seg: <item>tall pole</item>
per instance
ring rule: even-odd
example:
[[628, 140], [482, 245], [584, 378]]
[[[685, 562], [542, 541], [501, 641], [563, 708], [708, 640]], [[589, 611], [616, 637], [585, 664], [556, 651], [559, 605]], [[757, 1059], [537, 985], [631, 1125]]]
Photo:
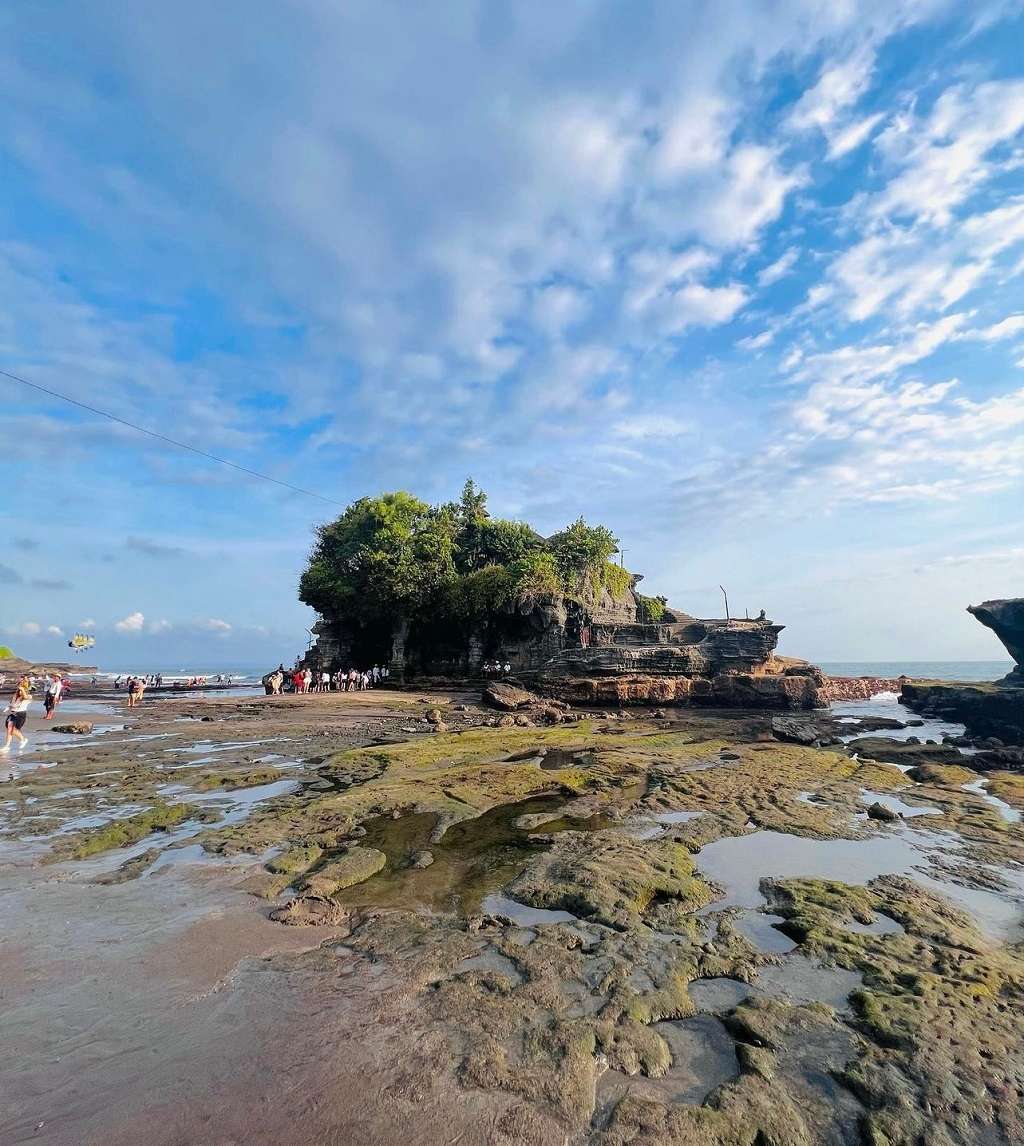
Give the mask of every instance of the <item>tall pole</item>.
[[728, 596], [726, 591], [724, 587], [720, 584], [719, 588], [721, 589], [725, 602], [726, 619], [729, 620], [731, 619], [729, 609]]
[[620, 567], [624, 569], [624, 556], [625, 550], [620, 548]]

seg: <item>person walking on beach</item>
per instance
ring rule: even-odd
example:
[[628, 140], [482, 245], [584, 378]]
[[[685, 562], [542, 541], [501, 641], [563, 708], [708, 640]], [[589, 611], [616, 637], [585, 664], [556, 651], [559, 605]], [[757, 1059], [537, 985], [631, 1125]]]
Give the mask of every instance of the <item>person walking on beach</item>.
[[31, 694], [28, 677], [22, 677], [12, 697], [5, 720], [5, 743], [0, 751], [5, 753], [9, 751], [12, 739], [17, 740], [20, 749], [24, 748], [28, 741], [22, 731], [26, 721], [28, 710], [31, 700]]
[[63, 690], [62, 681], [58, 673], [52, 673], [47, 681], [44, 699], [45, 719], [51, 720], [58, 704]]

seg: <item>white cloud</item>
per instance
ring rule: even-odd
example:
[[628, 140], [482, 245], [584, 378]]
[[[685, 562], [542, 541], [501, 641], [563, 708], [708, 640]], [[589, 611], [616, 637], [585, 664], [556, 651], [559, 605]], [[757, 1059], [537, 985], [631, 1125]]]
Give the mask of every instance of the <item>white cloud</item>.
[[580, 321], [587, 314], [588, 306], [585, 293], [568, 284], [553, 284], [539, 289], [534, 297], [532, 316], [534, 325], [553, 338], [561, 337], [567, 328]]
[[976, 565], [987, 565], [1024, 564], [1024, 546], [1013, 547], [977, 553], [971, 553], [948, 555], [921, 566], [922, 569], [933, 567], [945, 568]]
[[790, 115], [790, 126], [795, 130], [801, 131], [816, 127], [827, 132], [841, 113], [856, 103], [869, 86], [874, 63], [874, 56], [872, 50], [864, 48], [855, 52], [844, 60], [831, 62], [822, 72], [816, 85], [804, 92]]
[[232, 625], [224, 620], [216, 618], [209, 618], [201, 623], [200, 627], [207, 631], [215, 633], [219, 635], [227, 635], [232, 630]]
[[1011, 141], [1024, 129], [1024, 79], [986, 82], [973, 88], [960, 84], [943, 91], [928, 114], [920, 117], [909, 116], [896, 120], [877, 140], [878, 149], [900, 171], [870, 205], [875, 216], [907, 217], [945, 226], [951, 219], [953, 210], [1003, 166], [1004, 161], [990, 159], [991, 151]]
[[747, 293], [741, 285], [734, 283], [720, 287], [708, 287], [699, 283], [690, 283], [681, 287], [667, 298], [665, 309], [669, 319], [671, 329], [680, 331], [691, 325], [713, 326], [730, 321], [746, 302], [748, 297]]
[[830, 159], [840, 158], [861, 146], [871, 135], [880, 122], [885, 118], [883, 113], [877, 113], [851, 122], [833, 134], [829, 137], [828, 154]]
[[170, 631], [173, 627], [169, 621], [165, 619], [160, 619], [149, 623], [147, 630], [151, 635], [159, 635]]
[[5, 630], [9, 635], [16, 636], [36, 636], [42, 631], [42, 627], [36, 622], [29, 621], [18, 625], [9, 627]]
[[55, 625], [48, 625], [45, 631], [50, 635], [57, 636], [59, 637], [64, 635], [63, 630], [59, 627]]
[[837, 290], [837, 300], [849, 318], [861, 322], [890, 307], [902, 318], [924, 310], [943, 310], [956, 303], [982, 282], [992, 266], [989, 260], [977, 257], [964, 241], [964, 233], [947, 242], [937, 241], [917, 233], [899, 228], [871, 236], [850, 247], [835, 259], [828, 272], [831, 283]]
[[785, 277], [799, 259], [800, 251], [795, 247], [790, 247], [778, 259], [761, 270], [758, 274], [757, 279], [759, 286], [764, 287], [771, 285]]
[[769, 328], [758, 334], [753, 336], [749, 336], [739, 340], [736, 345], [745, 350], [752, 350], [757, 351], [765, 348], [771, 344], [775, 337], [775, 331]]
[[803, 170], [785, 171], [779, 166], [779, 154], [771, 148], [752, 144], [736, 147], [725, 162], [721, 178], [694, 207], [702, 232], [714, 243], [729, 246], [749, 242], [767, 225], [779, 217], [789, 193], [807, 181]]
[[880, 378], [887, 378], [901, 369], [924, 360], [945, 344], [958, 338], [968, 319], [967, 314], [955, 313], [930, 324], [920, 324], [903, 330], [890, 342], [843, 346], [835, 350], [804, 355], [792, 365], [793, 377], [813, 384], [811, 394], [820, 385], [849, 394], [855, 406], [857, 385], [863, 383], [872, 384]]
[[88, 618], [79, 622], [78, 628], [83, 629], [88, 629], [96, 627], [96, 619]]
[[649, 439], [674, 438], [692, 432], [692, 426], [681, 419], [662, 413], [651, 413], [631, 416], [620, 420], [613, 425], [612, 432], [617, 436], [636, 441]]
[[130, 614], [120, 621], [116, 622], [114, 626], [115, 630], [121, 633], [136, 633], [141, 631], [144, 625], [145, 619], [143, 613], [137, 611]]
[[655, 153], [655, 171], [661, 177], [676, 178], [685, 173], [710, 170], [724, 157], [735, 121], [735, 109], [718, 95], [701, 94], [687, 102], [668, 121]]
[[971, 336], [984, 341], [994, 341], [1012, 338], [1024, 332], [1024, 314], [1014, 314], [986, 328], [973, 332]]

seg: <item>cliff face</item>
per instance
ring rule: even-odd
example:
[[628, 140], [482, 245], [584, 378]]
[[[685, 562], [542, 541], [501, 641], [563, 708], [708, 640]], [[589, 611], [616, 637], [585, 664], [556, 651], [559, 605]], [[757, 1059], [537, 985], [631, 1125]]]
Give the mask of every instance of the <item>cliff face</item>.
[[914, 710], [964, 724], [969, 734], [975, 737], [995, 737], [1010, 745], [1024, 745], [1024, 598], [987, 601], [978, 606], [969, 606], [968, 611], [981, 623], [994, 632], [1015, 661], [1015, 669], [999, 682], [982, 682], [907, 681], [902, 684], [901, 701]]
[[567, 648], [544, 664], [535, 681], [541, 690], [570, 702], [599, 705], [629, 705], [694, 704], [783, 708], [816, 707], [824, 678], [814, 667], [775, 659], [774, 652], [782, 627], [767, 620], [687, 620], [657, 625], [594, 626], [589, 646]]
[[514, 674], [531, 673], [582, 639], [584, 630], [596, 625], [618, 626], [636, 623], [638, 603], [632, 587], [617, 596], [604, 586], [586, 585], [575, 597], [549, 596], [498, 611], [482, 622], [461, 624], [398, 621], [391, 630], [379, 633], [353, 630], [343, 619], [322, 618], [314, 627], [317, 641], [307, 658], [312, 663], [335, 665], [389, 663], [393, 675], [474, 675], [487, 659], [509, 664]]
[[967, 611], [973, 615], [980, 623], [991, 629], [1007, 650], [1015, 662], [1016, 667], [1013, 674], [1022, 678], [1021, 683], [1024, 683], [1024, 598], [989, 600], [978, 606], [969, 606]]
[[[641, 624], [639, 601], [632, 587], [617, 595], [600, 585], [571, 596], [554, 596], [494, 613], [483, 622], [465, 626], [425, 621], [398, 625], [387, 637], [387, 657], [393, 677], [476, 675], [487, 660], [510, 665], [512, 674], [542, 693], [574, 703], [602, 706], [688, 704], [810, 709], [821, 703], [823, 679], [817, 668], [776, 658], [774, 653], [782, 627], [763, 617], [755, 620], [699, 619], [669, 608], [660, 624]], [[348, 632], [342, 623], [322, 621], [316, 627], [318, 642], [307, 658], [310, 664], [331, 667], [376, 662], [367, 634]]]

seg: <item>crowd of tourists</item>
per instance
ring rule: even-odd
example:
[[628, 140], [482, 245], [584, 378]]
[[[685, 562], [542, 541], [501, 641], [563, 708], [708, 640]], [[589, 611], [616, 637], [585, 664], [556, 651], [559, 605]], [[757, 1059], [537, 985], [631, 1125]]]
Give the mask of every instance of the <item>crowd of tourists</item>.
[[512, 665], [507, 661], [490, 660], [483, 663], [481, 672], [486, 679], [495, 679], [509, 676], [512, 671]]
[[380, 686], [388, 680], [390, 673], [387, 666], [376, 665], [364, 670], [353, 668], [339, 668], [332, 672], [327, 669], [296, 668], [287, 671], [282, 664], [275, 671], [262, 678], [267, 695], [277, 695], [287, 690], [297, 693], [319, 693], [335, 691], [360, 691]]

